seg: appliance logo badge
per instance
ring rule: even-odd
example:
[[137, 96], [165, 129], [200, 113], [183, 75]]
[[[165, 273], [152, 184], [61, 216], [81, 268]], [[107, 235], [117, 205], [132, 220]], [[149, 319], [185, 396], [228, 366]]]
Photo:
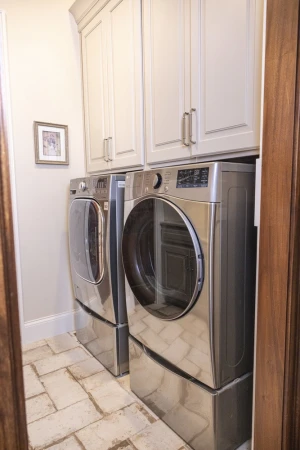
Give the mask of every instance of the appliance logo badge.
[[104, 202], [104, 210], [107, 211], [108, 211], [108, 202]]

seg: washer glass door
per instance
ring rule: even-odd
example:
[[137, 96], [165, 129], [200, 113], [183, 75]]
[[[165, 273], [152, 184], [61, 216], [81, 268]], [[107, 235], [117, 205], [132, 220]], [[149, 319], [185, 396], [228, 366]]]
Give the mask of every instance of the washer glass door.
[[80, 277], [95, 284], [100, 282], [103, 276], [103, 213], [98, 203], [91, 199], [76, 199], [71, 203], [69, 215], [69, 224], [70, 254], [72, 267]]
[[162, 319], [169, 320], [175, 319], [181, 316], [193, 305], [199, 294], [203, 283], [203, 269], [201, 249], [195, 232], [191, 224], [182, 211], [169, 201], [160, 198], [148, 197], [137, 204], [130, 213], [126, 221], [123, 234], [122, 247], [123, 260], [125, 272], [128, 282], [138, 302], [151, 314]]

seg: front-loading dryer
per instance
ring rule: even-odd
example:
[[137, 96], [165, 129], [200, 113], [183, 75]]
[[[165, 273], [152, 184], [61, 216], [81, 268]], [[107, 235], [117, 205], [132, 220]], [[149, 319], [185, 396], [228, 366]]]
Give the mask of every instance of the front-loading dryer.
[[123, 270], [121, 258], [121, 239], [123, 227], [124, 199], [125, 175], [94, 175], [89, 177], [71, 180], [70, 185], [69, 218], [69, 243], [71, 271], [75, 296], [79, 308], [75, 315], [76, 335], [78, 339], [98, 360], [116, 376], [128, 371], [128, 331]]
[[[142, 182], [140, 174], [129, 173], [126, 177], [124, 224], [122, 253], [126, 279], [126, 294], [130, 339], [131, 389], [195, 449], [217, 450], [234, 449], [249, 436], [251, 428], [251, 393], [253, 354], [256, 244], [254, 222], [254, 165], [219, 162], [167, 168], [144, 172]], [[222, 415], [226, 409], [231, 419], [229, 424]]]

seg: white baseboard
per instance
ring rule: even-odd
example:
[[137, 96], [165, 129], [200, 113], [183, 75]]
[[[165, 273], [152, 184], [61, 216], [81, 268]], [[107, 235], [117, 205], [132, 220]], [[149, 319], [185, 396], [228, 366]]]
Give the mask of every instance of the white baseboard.
[[75, 330], [75, 318], [76, 310], [70, 311], [30, 321], [24, 323], [24, 330], [22, 338], [22, 343], [23, 345], [43, 339], [48, 338], [61, 334]]

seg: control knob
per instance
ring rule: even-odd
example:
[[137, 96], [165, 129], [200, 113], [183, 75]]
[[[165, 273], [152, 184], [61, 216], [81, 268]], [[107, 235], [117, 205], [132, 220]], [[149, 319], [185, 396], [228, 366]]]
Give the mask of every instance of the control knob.
[[85, 181], [81, 181], [79, 184], [79, 188], [80, 190], [85, 191], [87, 187], [86, 184], [86, 182]]
[[153, 181], [153, 187], [154, 189], [158, 189], [161, 185], [162, 183], [162, 177], [160, 173], [156, 173], [154, 176]]

